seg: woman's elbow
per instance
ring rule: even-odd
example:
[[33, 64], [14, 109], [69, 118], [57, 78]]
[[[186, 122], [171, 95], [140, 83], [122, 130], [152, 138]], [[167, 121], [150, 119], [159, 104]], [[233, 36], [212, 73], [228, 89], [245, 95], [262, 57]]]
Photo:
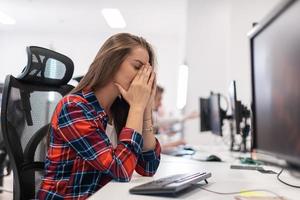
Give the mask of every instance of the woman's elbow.
[[114, 181], [121, 182], [130, 182], [130, 181], [132, 178], [134, 170], [130, 170], [130, 171], [123, 172], [125, 171], [123, 171], [114, 175], [113, 178]]

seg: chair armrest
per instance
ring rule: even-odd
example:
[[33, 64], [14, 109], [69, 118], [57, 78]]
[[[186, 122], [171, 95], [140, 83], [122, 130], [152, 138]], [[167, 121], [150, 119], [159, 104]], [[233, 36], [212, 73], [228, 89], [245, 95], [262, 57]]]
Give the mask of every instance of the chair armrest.
[[44, 162], [27, 162], [29, 163], [24, 163], [21, 168], [22, 168], [22, 171], [33, 170], [38, 171], [42, 171], [46, 169], [44, 168], [45, 166]]

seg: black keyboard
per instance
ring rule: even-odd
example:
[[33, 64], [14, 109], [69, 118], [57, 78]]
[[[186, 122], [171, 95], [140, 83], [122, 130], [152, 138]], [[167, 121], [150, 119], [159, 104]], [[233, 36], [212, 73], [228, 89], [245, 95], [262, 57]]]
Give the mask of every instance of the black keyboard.
[[156, 180], [140, 185], [130, 189], [129, 192], [133, 194], [174, 194], [183, 190], [186, 189], [192, 185], [201, 181], [203, 181], [208, 182], [205, 180], [211, 177], [211, 173], [201, 172], [202, 173], [184, 174], [178, 174], [170, 176]]

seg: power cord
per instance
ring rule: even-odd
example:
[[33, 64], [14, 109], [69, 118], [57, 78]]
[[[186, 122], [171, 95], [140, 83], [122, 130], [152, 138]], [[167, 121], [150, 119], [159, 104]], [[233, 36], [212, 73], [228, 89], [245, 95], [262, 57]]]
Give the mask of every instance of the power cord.
[[293, 185], [286, 182], [281, 179], [280, 176], [282, 173], [284, 169], [283, 167], [281, 170], [277, 175], [277, 180], [284, 184], [294, 188], [300, 188], [300, 186], [298, 185]]
[[284, 200], [283, 199], [281, 196], [274, 192], [266, 189], [254, 189], [241, 191], [235, 192], [220, 192], [207, 189], [198, 184], [194, 184], [198, 186], [202, 189], [209, 192], [220, 195], [232, 195], [244, 193], [253, 192], [266, 192], [272, 194], [280, 199]]

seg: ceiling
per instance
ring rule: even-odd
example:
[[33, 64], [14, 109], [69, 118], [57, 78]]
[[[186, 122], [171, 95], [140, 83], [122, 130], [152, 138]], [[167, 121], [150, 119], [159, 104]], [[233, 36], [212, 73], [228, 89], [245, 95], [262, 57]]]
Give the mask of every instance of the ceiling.
[[0, 32], [18, 31], [39, 32], [62, 32], [85, 33], [112, 32], [106, 23], [101, 13], [101, 9], [106, 8], [119, 8], [124, 17], [128, 27], [118, 31], [127, 31], [144, 34], [159, 34], [170, 35], [185, 31], [186, 18], [187, 0], [112, 0], [28, 0], [0, 0], [0, 10], [13, 17], [16, 21], [16, 25], [6, 25], [0, 24]]

